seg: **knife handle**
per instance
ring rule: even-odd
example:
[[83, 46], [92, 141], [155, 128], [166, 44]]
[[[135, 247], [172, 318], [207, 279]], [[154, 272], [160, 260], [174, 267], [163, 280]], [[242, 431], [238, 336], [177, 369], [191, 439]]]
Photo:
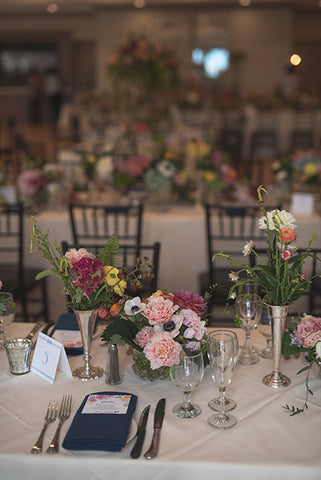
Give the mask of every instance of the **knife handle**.
[[145, 429], [137, 434], [137, 437], [136, 442], [130, 453], [131, 457], [135, 459], [139, 457], [141, 453], [142, 448], [145, 436]]
[[149, 460], [153, 459], [157, 454], [158, 450], [159, 443], [160, 437], [160, 433], [161, 429], [154, 429], [154, 431], [150, 447], [144, 455], [145, 458]]

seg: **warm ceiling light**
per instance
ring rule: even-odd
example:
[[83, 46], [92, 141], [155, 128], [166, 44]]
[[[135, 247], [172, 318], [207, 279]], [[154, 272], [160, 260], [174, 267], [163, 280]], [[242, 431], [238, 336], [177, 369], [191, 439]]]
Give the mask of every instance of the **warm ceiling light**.
[[239, 0], [240, 5], [244, 7], [250, 6], [251, 2], [251, 0]]
[[298, 54], [295, 54], [291, 55], [290, 59], [290, 63], [295, 66], [296, 66], [300, 64], [302, 60], [300, 56]]
[[56, 3], [52, 3], [48, 5], [47, 8], [48, 13], [56, 13], [58, 10], [58, 5]]
[[145, 0], [134, 0], [134, 6], [137, 8], [141, 8], [145, 7], [146, 3]]

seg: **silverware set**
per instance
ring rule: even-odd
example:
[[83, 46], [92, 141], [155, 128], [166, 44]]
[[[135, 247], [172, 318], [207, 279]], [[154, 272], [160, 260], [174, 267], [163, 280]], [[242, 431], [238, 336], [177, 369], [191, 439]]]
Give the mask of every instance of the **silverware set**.
[[59, 423], [54, 436], [49, 446], [45, 453], [52, 454], [58, 453], [59, 449], [59, 436], [61, 428], [65, 421], [70, 417], [72, 404], [72, 395], [63, 395], [63, 398], [58, 412], [58, 408], [59, 406], [57, 401], [50, 400], [48, 406], [47, 410], [45, 415], [44, 422], [41, 432], [36, 442], [31, 449], [31, 453], [36, 454], [41, 453], [43, 449], [43, 441], [44, 435], [49, 424], [55, 422], [58, 416]]

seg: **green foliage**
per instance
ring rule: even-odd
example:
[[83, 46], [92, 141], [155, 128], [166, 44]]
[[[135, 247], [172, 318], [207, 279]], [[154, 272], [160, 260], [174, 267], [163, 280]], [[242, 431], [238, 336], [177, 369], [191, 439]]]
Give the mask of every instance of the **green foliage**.
[[141, 351], [141, 349], [134, 341], [135, 337], [139, 330], [136, 323], [133, 322], [133, 321], [118, 317], [111, 323], [106, 327], [101, 336], [101, 338], [104, 344], [125, 343], [133, 347], [133, 348]]
[[119, 251], [119, 242], [118, 238], [116, 234], [113, 234], [109, 239], [102, 250], [101, 250], [97, 256], [97, 258], [104, 264], [102, 265], [115, 266], [117, 265], [117, 258]]

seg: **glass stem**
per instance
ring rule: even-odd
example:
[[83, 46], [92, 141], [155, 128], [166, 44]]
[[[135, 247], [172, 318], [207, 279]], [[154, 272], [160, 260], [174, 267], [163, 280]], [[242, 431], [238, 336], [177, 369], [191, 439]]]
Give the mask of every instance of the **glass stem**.
[[190, 396], [191, 398], [191, 392], [190, 390], [188, 391], [183, 391], [184, 399], [184, 403], [183, 401], [184, 408], [189, 408], [189, 407], [191, 403]]
[[267, 338], [267, 343], [266, 350], [270, 351], [271, 349], [272, 351], [272, 340], [271, 338]]
[[226, 409], [225, 399], [225, 395], [226, 387], [219, 387], [220, 397], [220, 402], [221, 408], [220, 417], [223, 418], [226, 416], [225, 407]]
[[245, 340], [244, 347], [245, 353], [249, 352], [250, 346], [250, 341], [251, 331], [246, 331], [245, 334]]

